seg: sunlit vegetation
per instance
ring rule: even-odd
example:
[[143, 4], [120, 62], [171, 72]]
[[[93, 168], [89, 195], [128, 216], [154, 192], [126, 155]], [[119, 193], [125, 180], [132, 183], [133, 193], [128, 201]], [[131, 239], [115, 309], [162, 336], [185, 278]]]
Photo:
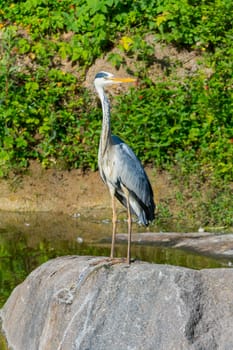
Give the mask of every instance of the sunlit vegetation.
[[[84, 87], [85, 73], [98, 57], [105, 55], [115, 68], [123, 66], [127, 72], [126, 58], [136, 61], [129, 73], [139, 78], [139, 86], [131, 88], [127, 94], [118, 97], [114, 109], [114, 131], [131, 145], [144, 164], [148, 163], [160, 169], [176, 170], [181, 178], [196, 174], [202, 183], [207, 181], [218, 187], [219, 194], [224, 189], [224, 203], [229, 203], [226, 190], [232, 181], [233, 137], [233, 74], [233, 46], [232, 35], [233, 2], [227, 0], [211, 1], [165, 0], [138, 1], [102, 0], [65, 0], [61, 1], [45, 0], [32, 0], [12, 2], [3, 0], [0, 11], [0, 177], [7, 176], [10, 171], [21, 171], [28, 166], [30, 159], [36, 159], [45, 167], [81, 168], [95, 170], [97, 166], [97, 150], [101, 123], [100, 110], [93, 95]], [[158, 42], [173, 45], [178, 50], [194, 51], [202, 59], [194, 73], [182, 77], [176, 74], [170, 61], [162, 62], [166, 67], [163, 79], [153, 79], [148, 72], [155, 59], [155, 46]], [[216, 211], [222, 204], [222, 199], [210, 200]], [[232, 222], [227, 213], [224, 220], [228, 224]], [[147, 40], [148, 34], [152, 40]]]

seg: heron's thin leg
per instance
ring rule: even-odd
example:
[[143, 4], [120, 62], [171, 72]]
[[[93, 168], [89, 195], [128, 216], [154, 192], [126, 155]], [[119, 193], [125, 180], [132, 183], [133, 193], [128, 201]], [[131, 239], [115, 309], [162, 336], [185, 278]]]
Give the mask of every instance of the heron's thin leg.
[[112, 236], [111, 253], [110, 258], [113, 258], [115, 253], [115, 245], [116, 229], [117, 220], [116, 207], [115, 198], [114, 194], [111, 193], [112, 205]]
[[127, 258], [127, 263], [130, 264], [131, 254], [131, 241], [132, 225], [132, 221], [130, 209], [129, 205], [129, 201], [127, 200], [128, 219], [128, 241]]
[[125, 187], [124, 186], [123, 190], [126, 196], [127, 207], [128, 223], [128, 240], [127, 257], [127, 263], [130, 264], [131, 256], [131, 243], [132, 225], [132, 218], [130, 209], [129, 198], [129, 192], [127, 188]]

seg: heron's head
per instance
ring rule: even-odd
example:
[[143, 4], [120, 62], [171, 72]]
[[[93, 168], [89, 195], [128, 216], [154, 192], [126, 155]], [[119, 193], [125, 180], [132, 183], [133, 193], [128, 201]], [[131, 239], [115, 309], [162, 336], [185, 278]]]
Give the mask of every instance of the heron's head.
[[97, 89], [101, 87], [103, 88], [104, 87], [108, 85], [123, 83], [131, 82], [135, 82], [136, 80], [137, 79], [129, 78], [124, 78], [116, 77], [112, 74], [107, 72], [102, 71], [98, 73], [97, 73], [94, 80], [94, 84], [96, 88]]

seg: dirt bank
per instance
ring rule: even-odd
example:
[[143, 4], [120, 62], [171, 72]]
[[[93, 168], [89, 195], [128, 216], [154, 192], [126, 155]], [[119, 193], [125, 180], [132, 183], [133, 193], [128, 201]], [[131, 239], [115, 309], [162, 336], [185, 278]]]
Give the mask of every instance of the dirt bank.
[[[15, 211], [50, 211], [71, 214], [86, 208], [94, 207], [105, 208], [110, 206], [110, 197], [107, 189], [101, 180], [98, 172], [90, 172], [84, 173], [80, 170], [64, 171], [53, 169], [44, 170], [38, 163], [33, 162], [30, 167], [26, 175], [22, 176], [15, 176], [8, 180], [0, 180], [0, 210]], [[155, 196], [156, 203], [169, 192], [168, 177], [163, 174], [155, 174], [155, 170], [148, 168], [146, 170], [151, 181]]]

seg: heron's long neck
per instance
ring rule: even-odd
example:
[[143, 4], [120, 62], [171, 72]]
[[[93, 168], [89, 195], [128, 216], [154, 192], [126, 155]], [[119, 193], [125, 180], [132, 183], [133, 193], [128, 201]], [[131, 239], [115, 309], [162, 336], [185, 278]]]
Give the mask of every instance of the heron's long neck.
[[101, 101], [102, 107], [103, 117], [102, 124], [102, 128], [100, 141], [99, 150], [99, 155], [103, 156], [109, 143], [111, 142], [111, 134], [110, 115], [110, 104], [108, 99], [104, 92], [104, 90], [102, 88], [97, 90], [98, 93]]

